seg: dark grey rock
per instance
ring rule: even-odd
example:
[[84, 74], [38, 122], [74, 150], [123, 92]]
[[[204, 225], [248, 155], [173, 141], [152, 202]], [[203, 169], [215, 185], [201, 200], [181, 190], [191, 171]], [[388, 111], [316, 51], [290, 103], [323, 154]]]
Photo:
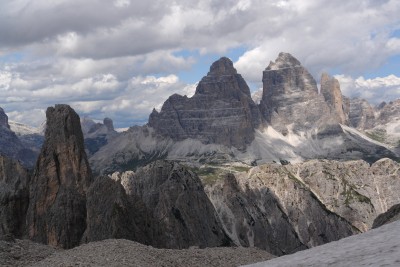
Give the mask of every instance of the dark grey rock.
[[159, 234], [160, 229], [150, 213], [146, 208], [143, 202], [130, 196], [127, 196], [125, 191], [121, 184], [106, 176], [101, 176], [96, 179], [87, 192], [87, 227], [84, 235], [82, 239], [83, 242], [90, 242], [113, 238], [114, 239], [122, 238], [139, 242], [143, 244], [160, 246], [164, 245], [153, 241], [153, 236]]
[[194, 96], [190, 98], [176, 94], [171, 96], [164, 104], [160, 112], [153, 110], [149, 118], [149, 126], [154, 128], [157, 132], [174, 140], [178, 141], [190, 138], [199, 140], [206, 144], [210, 143], [221, 144], [238, 148], [243, 149], [254, 140], [254, 129], [258, 127], [261, 123], [260, 113], [256, 105], [251, 98], [250, 91], [246, 83], [240, 74], [234, 69], [232, 61], [224, 57], [213, 63], [208, 74], [199, 82]]
[[24, 233], [26, 211], [28, 207], [29, 199], [29, 190], [28, 185], [29, 179], [29, 175], [26, 169], [17, 162], [7, 158], [0, 156], [0, 241], [9, 238], [21, 238]]
[[384, 213], [381, 214], [374, 220], [372, 228], [376, 228], [395, 221], [400, 220], [400, 204], [395, 204], [397, 205], [392, 206], [389, 210]]
[[202, 184], [197, 175], [189, 171], [177, 163], [164, 161], [157, 161], [139, 169], [135, 173], [131, 172], [127, 172], [123, 174], [118, 178], [124, 186], [128, 194], [143, 201], [148, 210], [152, 211], [153, 216], [160, 224], [162, 231], [162, 235], [153, 237], [157, 244], [165, 244], [165, 248], [187, 248], [191, 246], [206, 247], [226, 246], [231, 244], [229, 239], [224, 232], [213, 207], [205, 192]]
[[46, 115], [47, 119], [47, 124], [44, 144], [37, 162], [33, 177], [30, 182], [30, 201], [27, 216], [28, 237], [37, 242], [48, 244], [65, 248], [70, 248], [79, 244], [82, 235], [86, 227], [86, 193], [92, 180], [91, 172], [84, 149], [84, 145], [79, 116], [68, 105], [58, 105], [47, 109]]

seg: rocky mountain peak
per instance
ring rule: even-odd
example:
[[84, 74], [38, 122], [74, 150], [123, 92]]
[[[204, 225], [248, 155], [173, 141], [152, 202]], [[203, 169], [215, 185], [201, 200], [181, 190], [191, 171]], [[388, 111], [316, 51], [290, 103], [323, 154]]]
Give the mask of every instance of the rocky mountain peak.
[[5, 113], [3, 109], [0, 106], [0, 127], [4, 127], [10, 129], [10, 127], [8, 123], [8, 117]]
[[84, 142], [79, 117], [75, 111], [67, 105], [57, 105], [53, 107], [49, 107], [46, 112], [47, 124], [44, 143], [30, 184], [30, 202], [27, 214], [27, 224], [30, 238], [35, 241], [65, 248], [69, 248], [79, 244], [82, 235], [86, 227], [86, 192], [92, 181], [92, 175], [84, 148]]
[[149, 125], [162, 135], [170, 137], [174, 140], [180, 141], [189, 138], [199, 140], [206, 144], [210, 143], [221, 144], [228, 146], [233, 146], [242, 149], [254, 139], [254, 129], [261, 124], [261, 117], [257, 106], [251, 98], [250, 89], [240, 74], [234, 69], [232, 61], [224, 56], [212, 64], [210, 71], [199, 83], [194, 96], [190, 98], [178, 95], [172, 95], [164, 104], [160, 112], [154, 110], [150, 116], [149, 121]]
[[263, 95], [260, 104], [260, 109], [266, 121], [279, 131], [283, 133], [287, 131], [287, 125], [293, 125], [293, 131], [309, 129], [324, 120], [320, 119], [326, 114], [329, 114], [329, 108], [321, 95], [319, 95], [316, 81], [308, 71], [301, 64], [298, 60], [288, 53], [280, 53], [275, 62], [271, 62], [263, 73]]
[[344, 124], [348, 124], [348, 116], [345, 112], [344, 102], [342, 98], [342, 94], [340, 89], [340, 85], [338, 80], [326, 73], [321, 74], [321, 94], [324, 96], [325, 100], [330, 107], [333, 114], [336, 115], [338, 123]]
[[113, 120], [109, 118], [105, 117], [107, 118], [104, 118], [103, 123], [107, 128], [110, 131], [114, 131], [114, 129]]
[[213, 63], [210, 68], [208, 75], [209, 76], [214, 75], [212, 76], [229, 75], [233, 75], [237, 74], [237, 72], [235, 68], [233, 67], [233, 63], [229, 58], [225, 57], [221, 57], [221, 58]]
[[269, 66], [265, 69], [268, 70], [276, 70], [280, 69], [298, 67], [302, 67], [300, 61], [298, 60], [289, 53], [287, 53], [281, 52], [280, 54], [279, 52], [278, 58], [274, 61], [276, 62], [270, 62]]

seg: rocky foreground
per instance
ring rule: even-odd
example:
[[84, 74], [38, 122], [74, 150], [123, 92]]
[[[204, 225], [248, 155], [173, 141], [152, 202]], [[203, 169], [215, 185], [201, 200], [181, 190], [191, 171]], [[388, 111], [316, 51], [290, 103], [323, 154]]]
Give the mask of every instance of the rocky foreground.
[[193, 267], [198, 266], [235, 266], [268, 260], [275, 257], [265, 251], [254, 248], [230, 248], [226, 247], [201, 249], [195, 248], [181, 250], [163, 249], [158, 249], [131, 241], [122, 239], [110, 239], [83, 245], [69, 250], [57, 250], [50, 246], [43, 245], [24, 240], [16, 240], [16, 242], [10, 242], [0, 241], [0, 266], [105, 266], [109, 267], [114, 266], [138, 266], [142, 267], [153, 266], [189, 266]]

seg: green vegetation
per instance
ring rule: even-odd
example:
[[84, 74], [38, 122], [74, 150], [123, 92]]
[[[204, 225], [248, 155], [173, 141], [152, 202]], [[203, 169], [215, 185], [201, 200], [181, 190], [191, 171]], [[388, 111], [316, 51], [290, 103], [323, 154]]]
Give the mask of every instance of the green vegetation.
[[344, 179], [342, 179], [342, 183], [344, 188], [343, 192], [340, 194], [343, 195], [345, 198], [345, 205], [347, 206], [351, 203], [356, 202], [365, 203], [370, 205], [373, 206], [371, 200], [367, 197], [359, 193], [356, 189], [355, 185], [349, 183]]
[[382, 130], [384, 131], [382, 131], [366, 132], [366, 135], [370, 138], [376, 141], [384, 143], [386, 140], [386, 131]]

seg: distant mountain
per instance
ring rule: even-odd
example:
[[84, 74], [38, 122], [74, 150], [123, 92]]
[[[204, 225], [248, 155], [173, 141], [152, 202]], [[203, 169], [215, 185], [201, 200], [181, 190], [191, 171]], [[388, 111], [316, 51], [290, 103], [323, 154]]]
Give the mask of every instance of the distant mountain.
[[32, 168], [35, 163], [38, 151], [25, 143], [22, 139], [20, 139], [12, 129], [9, 124], [8, 117], [2, 108], [0, 108], [0, 155], [2, 155], [13, 159], [18, 160], [26, 167]]
[[[134, 169], [157, 159], [168, 159], [196, 163], [214, 163], [241, 162], [251, 165], [282, 160], [296, 162], [317, 158], [342, 160], [363, 159], [371, 163], [383, 157], [398, 159], [399, 153], [391, 143], [383, 143], [363, 128], [370, 124], [371, 111], [365, 103], [347, 99], [341, 94], [339, 81], [327, 74], [322, 74], [320, 91], [315, 80], [296, 58], [287, 53], [280, 53], [275, 62], [271, 62], [263, 73], [263, 90], [259, 105], [255, 103], [251, 97], [249, 88], [241, 75], [237, 73], [230, 59], [223, 57], [212, 64], [208, 73], [199, 83], [193, 97], [174, 95], [168, 98], [159, 112], [155, 110], [151, 113], [148, 125], [132, 127], [125, 133], [116, 136], [91, 156], [90, 160], [95, 172], [108, 173], [115, 171]], [[398, 111], [388, 112], [393, 109], [382, 107], [380, 123], [391, 125], [393, 119], [400, 114]]]
[[82, 131], [84, 136], [85, 144], [85, 148], [88, 155], [91, 155], [95, 153], [102, 147], [105, 145], [112, 139], [118, 135], [118, 132], [114, 128], [112, 119], [108, 118], [104, 118], [103, 123], [96, 122], [89, 118], [85, 117], [81, 119], [81, 123]]

